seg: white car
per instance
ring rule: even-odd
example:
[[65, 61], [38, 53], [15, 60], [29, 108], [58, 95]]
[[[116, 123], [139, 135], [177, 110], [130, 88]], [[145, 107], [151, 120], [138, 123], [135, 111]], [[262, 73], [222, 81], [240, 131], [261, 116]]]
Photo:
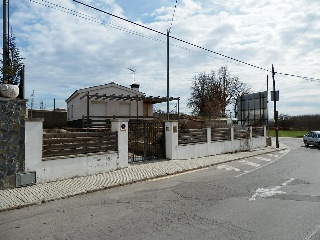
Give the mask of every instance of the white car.
[[307, 146], [312, 145], [320, 148], [320, 131], [313, 131], [309, 132], [310, 133], [304, 135], [303, 137], [303, 141], [306, 147], [309, 147]]

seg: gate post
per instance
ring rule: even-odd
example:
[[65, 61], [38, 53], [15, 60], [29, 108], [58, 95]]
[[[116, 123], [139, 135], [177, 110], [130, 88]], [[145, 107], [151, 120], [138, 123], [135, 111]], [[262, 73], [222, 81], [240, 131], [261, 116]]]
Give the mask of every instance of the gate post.
[[178, 159], [178, 121], [166, 121], [165, 124], [165, 135], [166, 153], [166, 158], [169, 159]]
[[249, 129], [249, 150], [251, 151], [252, 150], [253, 142], [252, 130], [252, 126], [250, 126]]
[[25, 130], [26, 134], [25, 138], [26, 142], [25, 145], [25, 170], [28, 171], [35, 171], [41, 162], [42, 161], [43, 147], [43, 123], [44, 119], [40, 118], [35, 118], [37, 119], [26, 119], [26, 128]]
[[112, 119], [111, 122], [111, 131], [117, 131], [118, 133], [118, 150], [119, 158], [117, 162], [117, 168], [123, 168], [128, 167], [128, 119]]
[[26, 104], [26, 100], [7, 98], [0, 97], [0, 190], [14, 188], [16, 185], [16, 174], [24, 172], [25, 162], [25, 126]]

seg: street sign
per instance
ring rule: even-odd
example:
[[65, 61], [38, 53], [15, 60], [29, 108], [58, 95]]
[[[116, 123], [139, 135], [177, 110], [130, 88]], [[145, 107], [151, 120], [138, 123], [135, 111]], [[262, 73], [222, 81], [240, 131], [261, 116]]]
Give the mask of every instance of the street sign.
[[275, 91], [275, 95], [273, 90], [272, 92], [271, 90], [271, 101], [274, 101], [274, 95], [275, 97], [275, 101], [279, 101], [279, 91]]

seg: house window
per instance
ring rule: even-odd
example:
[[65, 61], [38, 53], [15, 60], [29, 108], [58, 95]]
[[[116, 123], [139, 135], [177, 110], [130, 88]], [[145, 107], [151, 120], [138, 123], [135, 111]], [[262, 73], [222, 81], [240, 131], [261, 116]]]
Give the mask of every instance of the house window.
[[105, 102], [97, 101], [92, 101], [91, 104], [90, 115], [95, 116], [106, 116], [107, 110], [107, 104]]
[[131, 116], [131, 104], [127, 102], [120, 102], [119, 111], [120, 116]]

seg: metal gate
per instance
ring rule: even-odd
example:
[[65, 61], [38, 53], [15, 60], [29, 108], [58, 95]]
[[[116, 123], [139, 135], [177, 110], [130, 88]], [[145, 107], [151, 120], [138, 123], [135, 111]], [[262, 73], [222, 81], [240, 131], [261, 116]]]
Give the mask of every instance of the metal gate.
[[144, 161], [153, 160], [158, 159], [165, 158], [165, 141], [164, 122], [144, 121], [129, 121], [128, 128], [129, 126], [128, 137], [129, 158], [129, 162]]

